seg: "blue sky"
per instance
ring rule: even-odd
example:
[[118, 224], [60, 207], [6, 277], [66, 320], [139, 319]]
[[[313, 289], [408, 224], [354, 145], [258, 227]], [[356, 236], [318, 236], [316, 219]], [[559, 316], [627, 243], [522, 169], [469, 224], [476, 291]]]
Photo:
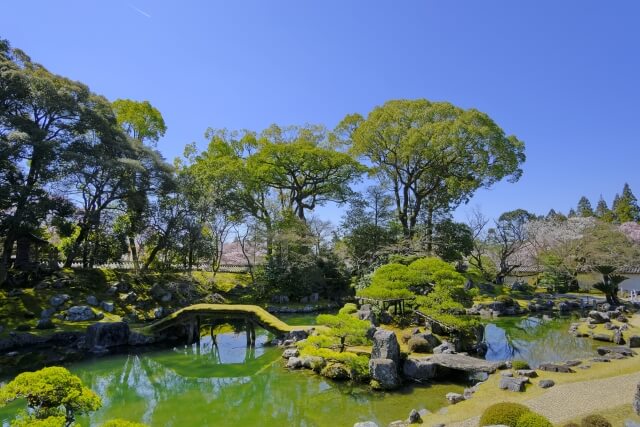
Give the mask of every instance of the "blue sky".
[[[526, 143], [527, 160], [522, 179], [516, 184], [500, 183], [492, 189], [479, 191], [468, 206], [461, 207], [455, 216], [462, 220], [471, 206], [478, 206], [491, 217], [518, 207], [544, 214], [551, 208], [567, 211], [584, 194], [595, 204], [601, 193], [609, 203], [626, 181], [640, 197], [640, 24], [640, 2], [632, 0], [611, 2], [582, 0], [357, 1], [353, 0], [158, 1], [153, 0], [3, 1], [0, 34], [53, 72], [79, 80], [110, 99], [125, 98], [148, 100], [163, 113], [169, 131], [157, 146], [170, 159], [181, 154], [185, 144], [195, 141], [201, 149], [207, 145], [203, 135], [206, 127], [261, 130], [272, 123], [285, 124], [322, 123], [332, 129], [347, 113], [365, 113], [389, 99], [414, 98], [448, 101], [465, 108], [474, 107], [487, 113], [509, 134], [514, 134]], [[337, 223], [338, 208], [323, 209], [320, 213]]]

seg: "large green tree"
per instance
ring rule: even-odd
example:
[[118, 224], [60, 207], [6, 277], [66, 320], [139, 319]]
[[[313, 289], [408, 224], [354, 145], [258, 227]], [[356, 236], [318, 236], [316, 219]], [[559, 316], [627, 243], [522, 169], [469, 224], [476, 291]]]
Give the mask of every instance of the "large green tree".
[[259, 179], [278, 192], [283, 207], [292, 210], [298, 218], [305, 220], [305, 211], [311, 211], [327, 202], [345, 203], [352, 194], [350, 184], [365, 171], [364, 167], [348, 155], [323, 146], [328, 138], [323, 128], [305, 126], [301, 127], [287, 128], [287, 138], [282, 137], [284, 133], [277, 127], [272, 127], [262, 134], [260, 141], [260, 149], [248, 159], [249, 168], [255, 170]]
[[423, 99], [411, 100], [394, 100], [377, 107], [364, 118], [358, 115], [347, 116], [337, 128], [336, 135], [350, 143], [352, 154], [365, 159], [373, 165], [378, 175], [389, 183], [392, 189], [399, 221], [406, 236], [413, 236], [420, 211], [430, 203], [434, 207], [451, 207], [469, 199], [478, 188], [487, 187], [505, 178], [512, 182], [518, 180], [522, 172], [520, 166], [525, 159], [523, 142], [513, 136], [509, 136], [486, 114], [474, 109], [463, 109], [446, 102], [433, 102]]
[[115, 118], [107, 100], [94, 94], [83, 84], [51, 73], [41, 65], [34, 62], [24, 52], [10, 47], [8, 42], [0, 40], [0, 164], [8, 167], [1, 172], [0, 232], [5, 236], [0, 264], [0, 283], [4, 280], [15, 240], [20, 233], [34, 231], [43, 219], [53, 211], [62, 199], [53, 194], [49, 185], [65, 176], [69, 170], [63, 166], [71, 147], [91, 132], [101, 133], [113, 125]]
[[126, 200], [126, 219], [129, 248], [137, 272], [140, 268], [136, 237], [144, 231], [146, 220], [145, 216], [149, 213], [149, 197], [157, 193], [166, 192], [174, 183], [173, 168], [167, 164], [161, 154], [154, 147], [155, 143], [166, 133], [166, 126], [160, 112], [147, 101], [137, 101], [126, 99], [117, 99], [112, 105], [116, 115], [118, 123], [131, 139], [136, 151], [136, 156], [142, 168], [132, 173], [131, 182]]

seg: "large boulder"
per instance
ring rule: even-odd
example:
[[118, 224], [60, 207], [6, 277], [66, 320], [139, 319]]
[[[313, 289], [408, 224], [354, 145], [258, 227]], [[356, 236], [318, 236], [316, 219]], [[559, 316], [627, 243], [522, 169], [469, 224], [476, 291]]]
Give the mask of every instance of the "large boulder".
[[90, 325], [87, 329], [85, 343], [88, 348], [101, 347], [108, 348], [127, 345], [129, 343], [130, 331], [128, 324], [124, 322], [102, 322]]
[[156, 341], [155, 337], [148, 335], [143, 334], [139, 332], [130, 331], [128, 341], [128, 345], [134, 346], [149, 345], [155, 343]]
[[91, 308], [87, 306], [73, 306], [67, 310], [65, 318], [68, 321], [85, 321], [92, 320], [96, 318], [95, 314]]
[[94, 295], [89, 295], [86, 300], [87, 304], [88, 304], [92, 306], [97, 306], [99, 305], [99, 301], [97, 297]]
[[401, 381], [398, 375], [398, 369], [396, 363], [390, 359], [371, 359], [369, 362], [369, 368], [370, 374], [373, 380], [377, 381], [377, 386], [382, 389], [389, 390], [397, 388], [401, 385]]
[[374, 334], [373, 339], [373, 346], [371, 355], [371, 359], [390, 359], [398, 366], [400, 358], [400, 349], [395, 332], [378, 328]]
[[424, 358], [408, 358], [403, 365], [403, 375], [408, 378], [419, 381], [431, 380], [437, 376], [437, 365]]
[[610, 320], [609, 316], [605, 313], [594, 310], [593, 310], [588, 313], [588, 318], [590, 323], [595, 324], [603, 324], [609, 322]]
[[633, 335], [629, 337], [629, 347], [631, 348], [635, 348], [640, 347], [640, 336], [638, 335]]

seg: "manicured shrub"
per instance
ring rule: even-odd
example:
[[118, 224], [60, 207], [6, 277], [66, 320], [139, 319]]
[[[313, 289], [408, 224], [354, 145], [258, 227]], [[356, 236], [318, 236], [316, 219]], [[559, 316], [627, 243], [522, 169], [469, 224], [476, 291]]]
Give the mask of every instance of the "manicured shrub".
[[511, 427], [516, 427], [519, 419], [524, 415], [530, 413], [530, 409], [523, 405], [518, 403], [502, 402], [493, 405], [487, 408], [483, 413], [480, 420], [480, 426], [503, 425]]
[[566, 424], [562, 427], [581, 427], [576, 423], [572, 423], [574, 422]]
[[339, 310], [339, 314], [350, 314], [354, 313], [358, 311], [356, 304], [351, 303], [347, 303]]
[[509, 307], [513, 306], [517, 304], [512, 298], [506, 295], [498, 295], [500, 296], [496, 297], [496, 301], [500, 302], [505, 304], [505, 306]]
[[607, 419], [600, 415], [590, 415], [582, 419], [581, 423], [581, 427], [612, 427], [612, 425]]
[[519, 370], [526, 369], [530, 369], [530, 368], [529, 364], [525, 361], [521, 360], [513, 360], [511, 363], [513, 371], [514, 370]]
[[516, 427], [553, 427], [553, 425], [548, 419], [541, 415], [533, 412], [529, 412], [521, 416], [518, 420]]

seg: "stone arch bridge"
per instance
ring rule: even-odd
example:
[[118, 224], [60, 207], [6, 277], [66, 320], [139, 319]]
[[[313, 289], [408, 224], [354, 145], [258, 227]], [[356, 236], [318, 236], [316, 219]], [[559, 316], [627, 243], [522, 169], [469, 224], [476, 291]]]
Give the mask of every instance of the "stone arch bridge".
[[[289, 325], [259, 306], [251, 305], [219, 304], [196, 304], [181, 309], [164, 318], [144, 327], [145, 332], [154, 335], [158, 335], [171, 329], [182, 329], [188, 345], [200, 341], [201, 329], [219, 320], [236, 321], [245, 321], [247, 337], [247, 345], [255, 345], [255, 327], [258, 326], [279, 337], [295, 331], [307, 331], [314, 328], [313, 326], [293, 326]], [[216, 338], [211, 331], [212, 338]]]

